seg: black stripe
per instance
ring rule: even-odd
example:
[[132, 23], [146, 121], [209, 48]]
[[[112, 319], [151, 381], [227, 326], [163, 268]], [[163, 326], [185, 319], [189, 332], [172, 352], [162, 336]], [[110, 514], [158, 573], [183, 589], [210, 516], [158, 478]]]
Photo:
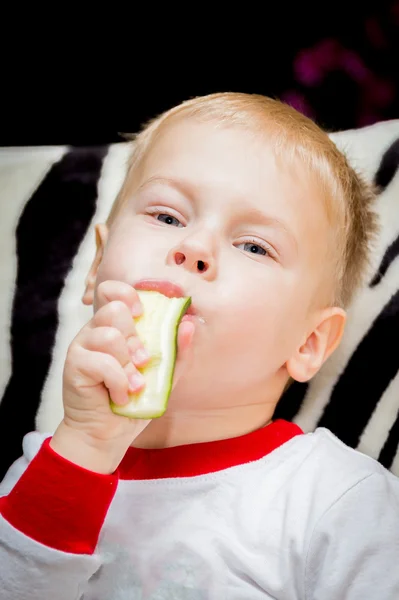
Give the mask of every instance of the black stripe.
[[399, 443], [399, 410], [398, 412], [395, 421], [389, 432], [389, 434], [383, 447], [380, 453], [378, 458], [379, 462], [388, 469], [390, 469], [395, 458], [398, 449]]
[[329, 429], [345, 443], [352, 447], [357, 447], [362, 434], [380, 398], [399, 369], [398, 335], [399, 327], [399, 291], [396, 291], [374, 322], [372, 326], [355, 350], [333, 390], [330, 399], [318, 424]]
[[380, 265], [370, 284], [371, 288], [379, 284], [382, 279], [385, 275], [389, 267], [399, 254], [399, 235], [395, 240], [387, 249], [384, 255]]
[[17, 276], [12, 315], [11, 332], [12, 373], [0, 405], [0, 481], [13, 461], [22, 454], [21, 442], [24, 435], [35, 428], [35, 418], [40, 401], [42, 389], [49, 370], [58, 322], [58, 302], [64, 283], [80, 244], [94, 215], [97, 196], [97, 185], [107, 147], [74, 148], [52, 167], [23, 210], [16, 232], [17, 262]]
[[374, 178], [374, 182], [379, 191], [383, 191], [390, 183], [393, 179], [399, 167], [399, 137], [391, 145], [384, 154]]
[[302, 404], [308, 389], [308, 383], [304, 383], [294, 382], [286, 391], [281, 398], [276, 407], [273, 417], [274, 419], [282, 418], [291, 422], [298, 412]]

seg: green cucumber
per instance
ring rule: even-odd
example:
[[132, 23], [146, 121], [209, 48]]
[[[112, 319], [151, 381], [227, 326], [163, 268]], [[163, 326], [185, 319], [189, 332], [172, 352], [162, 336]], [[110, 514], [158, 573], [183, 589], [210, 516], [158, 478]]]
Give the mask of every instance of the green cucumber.
[[110, 403], [112, 411], [119, 415], [139, 419], [150, 419], [162, 416], [166, 410], [169, 397], [171, 392], [177, 351], [177, 337], [178, 325], [191, 303], [191, 297], [170, 298], [156, 291], [137, 291], [143, 307], [143, 314], [135, 320], [137, 334], [150, 355], [150, 362], [144, 367], [139, 369], [145, 378], [146, 384], [143, 390], [137, 393], [129, 393], [129, 402], [123, 406], [115, 404], [111, 398]]

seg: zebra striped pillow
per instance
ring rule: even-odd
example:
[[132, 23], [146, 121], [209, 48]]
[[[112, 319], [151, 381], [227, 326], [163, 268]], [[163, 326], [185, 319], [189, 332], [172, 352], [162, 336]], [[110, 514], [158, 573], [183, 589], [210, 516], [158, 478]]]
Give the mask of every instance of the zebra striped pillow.
[[[103, 147], [3, 148], [0, 152], [1, 214], [0, 227], [0, 387], [0, 481], [9, 466], [21, 453], [21, 439], [29, 430], [53, 431], [62, 417], [61, 389], [63, 364], [69, 343], [91, 315], [91, 309], [80, 304], [84, 282], [94, 251], [93, 224], [105, 219], [124, 176], [128, 146], [122, 143]], [[399, 119], [356, 130], [331, 134], [338, 146], [346, 152], [353, 164], [378, 185], [379, 193], [377, 208], [383, 226], [373, 258], [373, 272], [368, 283], [355, 299], [349, 311], [348, 324], [342, 345], [309, 384], [294, 384], [280, 402], [275, 416], [294, 420], [307, 432], [320, 425], [329, 428], [347, 444], [375, 457], [399, 476], [399, 353], [397, 341], [399, 334], [399, 148]]]

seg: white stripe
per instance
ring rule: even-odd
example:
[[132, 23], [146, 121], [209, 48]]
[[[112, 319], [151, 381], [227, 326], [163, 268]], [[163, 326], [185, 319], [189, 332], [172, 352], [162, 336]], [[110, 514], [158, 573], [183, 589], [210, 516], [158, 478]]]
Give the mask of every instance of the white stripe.
[[[396, 258], [378, 286], [371, 288], [367, 287], [362, 289], [348, 310], [348, 316], [346, 328], [341, 345], [330, 358], [311, 382], [303, 403], [295, 418], [295, 422], [306, 431], [313, 431], [316, 425], [329, 401], [331, 392], [353, 353], [384, 307], [399, 288], [399, 257]], [[386, 191], [379, 199], [379, 205], [385, 209], [378, 210], [382, 216], [382, 229], [374, 257], [374, 269], [379, 265], [386, 248], [399, 234], [399, 174]], [[399, 397], [399, 385], [396, 389]]]
[[51, 147], [47, 148], [6, 148], [0, 149], [0, 204], [1, 208], [0, 229], [0, 287], [1, 291], [0, 310], [0, 399], [3, 394], [11, 373], [10, 326], [15, 287], [17, 265], [15, 232], [20, 216], [26, 204], [53, 164], [60, 159], [66, 151], [65, 147]]
[[399, 476], [399, 446], [397, 452], [391, 468], [390, 470], [394, 473], [394, 474]]
[[399, 136], [399, 119], [385, 121], [363, 128], [344, 131], [330, 134], [330, 137], [342, 151], [344, 151], [350, 162], [356, 168], [360, 168], [368, 179], [373, 177], [379, 165], [383, 154]]

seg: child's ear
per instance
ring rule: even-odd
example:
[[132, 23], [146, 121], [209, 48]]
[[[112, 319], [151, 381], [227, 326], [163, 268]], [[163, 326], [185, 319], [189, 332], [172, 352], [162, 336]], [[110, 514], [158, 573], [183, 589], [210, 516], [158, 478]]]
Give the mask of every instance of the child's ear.
[[99, 224], [95, 226], [96, 246], [96, 253], [88, 274], [85, 281], [85, 291], [82, 298], [83, 305], [92, 305], [94, 300], [94, 293], [95, 283], [99, 266], [103, 256], [105, 246], [108, 236], [108, 227], [104, 224]]
[[346, 312], [342, 309], [338, 307], [332, 307], [321, 311], [317, 316], [313, 324], [313, 329], [307, 336], [303, 344], [299, 347], [294, 355], [287, 361], [286, 366], [288, 373], [294, 380], [302, 382], [308, 381], [314, 376], [324, 363], [337, 347], [341, 341], [344, 330], [346, 319]]

